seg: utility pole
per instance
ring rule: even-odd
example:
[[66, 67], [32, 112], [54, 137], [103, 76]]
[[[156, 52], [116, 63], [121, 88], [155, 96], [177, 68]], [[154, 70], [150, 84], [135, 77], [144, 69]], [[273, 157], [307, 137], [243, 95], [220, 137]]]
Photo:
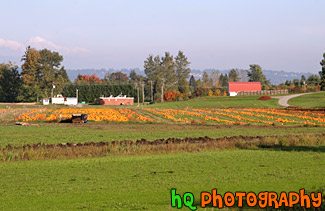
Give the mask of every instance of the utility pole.
[[53, 95], [55, 86], [52, 82], [51, 98], [51, 102], [53, 105], [53, 100], [52, 102], [53, 97], [54, 93]]
[[149, 81], [151, 86], [150, 85], [151, 91], [151, 102], [153, 102], [153, 89], [152, 82], [154, 81], [151, 80]]
[[164, 82], [162, 82], [161, 87], [161, 102], [165, 101], [163, 99], [163, 94]]
[[76, 89], [76, 93], [77, 103], [78, 105], [78, 89]]
[[139, 84], [136, 84], [137, 90], [138, 105], [137, 105], [139, 108]]
[[144, 97], [145, 99], [144, 90], [144, 82], [141, 83], [142, 87], [142, 103], [144, 106]]
[[305, 94], [306, 92], [306, 83], [307, 82], [303, 81], [304, 89]]

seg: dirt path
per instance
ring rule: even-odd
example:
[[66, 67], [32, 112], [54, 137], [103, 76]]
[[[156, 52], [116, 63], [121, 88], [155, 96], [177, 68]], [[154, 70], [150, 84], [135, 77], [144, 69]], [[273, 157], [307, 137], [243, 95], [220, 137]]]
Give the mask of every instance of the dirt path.
[[272, 96], [272, 98], [276, 98], [279, 99], [278, 104], [282, 106], [287, 106], [285, 107], [291, 106], [288, 103], [289, 100], [296, 97], [307, 94], [312, 94], [310, 93], [303, 93], [299, 94], [296, 94], [284, 96]]

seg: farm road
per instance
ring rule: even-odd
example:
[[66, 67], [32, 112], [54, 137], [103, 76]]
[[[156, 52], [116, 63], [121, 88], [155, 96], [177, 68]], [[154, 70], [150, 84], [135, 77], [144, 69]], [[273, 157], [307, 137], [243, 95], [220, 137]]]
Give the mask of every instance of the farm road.
[[287, 106], [285, 107], [291, 106], [288, 103], [289, 100], [296, 97], [307, 94], [312, 94], [310, 93], [303, 93], [299, 94], [296, 94], [284, 96], [272, 96], [272, 98], [277, 98], [279, 99], [278, 104], [282, 106]]

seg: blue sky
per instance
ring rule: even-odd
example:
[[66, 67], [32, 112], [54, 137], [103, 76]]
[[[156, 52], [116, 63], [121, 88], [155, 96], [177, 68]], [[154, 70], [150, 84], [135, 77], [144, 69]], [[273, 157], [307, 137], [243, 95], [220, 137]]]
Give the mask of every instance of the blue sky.
[[20, 59], [27, 44], [38, 49], [46, 48], [60, 52], [64, 57], [63, 65], [68, 69], [87, 68], [143, 68], [143, 63], [149, 54], [161, 55], [167, 50], [175, 56], [180, 49], [187, 55], [193, 69], [215, 68], [219, 70], [233, 68], [248, 68], [249, 64], [259, 64], [264, 69], [317, 73], [320, 69], [319, 63], [325, 50], [325, 1], [319, 0], [183, 0], [105, 0], [33, 0], [25, 1], [12, 0], [1, 2], [0, 25], [0, 62], [6, 62], [10, 60], [20, 65]]

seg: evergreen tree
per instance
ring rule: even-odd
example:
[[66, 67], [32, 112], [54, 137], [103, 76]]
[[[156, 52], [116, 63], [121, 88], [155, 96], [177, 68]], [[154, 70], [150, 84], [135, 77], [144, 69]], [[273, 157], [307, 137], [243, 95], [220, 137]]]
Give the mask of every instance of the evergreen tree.
[[179, 51], [178, 54], [175, 59], [175, 64], [177, 79], [178, 86], [178, 90], [182, 93], [188, 93], [189, 91], [187, 79], [188, 78], [191, 71], [189, 67], [190, 63], [187, 58], [183, 53], [182, 51]]
[[324, 92], [325, 88], [325, 52], [323, 55], [323, 58], [321, 62], [320, 63], [320, 64], [322, 68], [323, 69], [319, 72], [320, 78], [321, 91], [322, 89]]
[[229, 82], [238, 82], [239, 80], [238, 71], [234, 69], [232, 69], [229, 73]]
[[192, 94], [197, 90], [198, 86], [196, 81], [193, 75], [192, 75], [189, 82], [190, 90]]
[[161, 61], [159, 56], [153, 57], [153, 55], [149, 55], [149, 56], [144, 62], [144, 70], [147, 77], [148, 81], [152, 81], [153, 87], [153, 93], [154, 99], [156, 99], [160, 98], [161, 94], [160, 92], [163, 79], [163, 76], [161, 68]]
[[222, 73], [219, 78], [219, 82], [218, 86], [221, 87], [223, 86], [224, 76]]
[[199, 79], [195, 82], [197, 82], [197, 88], [202, 88], [202, 83], [201, 79]]
[[300, 85], [305, 85], [306, 83], [306, 77], [303, 75], [301, 76]]
[[222, 85], [222, 87], [227, 87], [229, 80], [228, 76], [226, 73], [223, 78]]
[[309, 76], [307, 80], [307, 84], [310, 85], [318, 86], [320, 84], [321, 80], [319, 76], [317, 75], [312, 74], [312, 75]]
[[250, 66], [250, 71], [248, 72], [249, 82], [261, 82], [262, 89], [268, 89], [270, 85], [270, 81], [268, 80], [267, 79], [263, 73], [262, 69], [259, 65], [255, 64], [251, 65]]
[[177, 75], [175, 71], [175, 62], [173, 57], [169, 52], [165, 52], [165, 56], [161, 58], [161, 69], [163, 77], [162, 79], [163, 79], [165, 91], [167, 91], [174, 90], [177, 85]]
[[18, 65], [13, 65], [10, 61], [9, 64], [0, 64], [0, 101], [3, 102], [16, 102], [18, 101], [18, 97], [21, 90], [22, 81], [20, 75], [18, 71]]

